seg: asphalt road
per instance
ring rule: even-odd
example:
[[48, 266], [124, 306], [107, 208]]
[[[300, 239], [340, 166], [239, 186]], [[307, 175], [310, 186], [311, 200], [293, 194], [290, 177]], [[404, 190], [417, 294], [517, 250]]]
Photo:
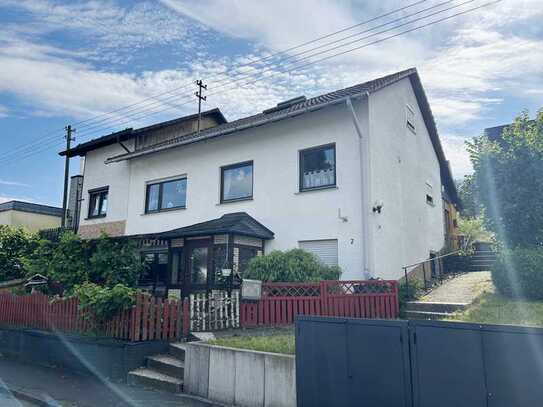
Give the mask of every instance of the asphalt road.
[[141, 388], [133, 387], [88, 376], [79, 375], [59, 368], [45, 367], [23, 363], [6, 358], [0, 356], [0, 391], [0, 406], [28, 407], [36, 405], [26, 400], [17, 400], [8, 392], [19, 393], [34, 396], [49, 403], [54, 406], [89, 407], [99, 406], [130, 407], [174, 406], [179, 407], [209, 407], [214, 405], [209, 403], [182, 395]]

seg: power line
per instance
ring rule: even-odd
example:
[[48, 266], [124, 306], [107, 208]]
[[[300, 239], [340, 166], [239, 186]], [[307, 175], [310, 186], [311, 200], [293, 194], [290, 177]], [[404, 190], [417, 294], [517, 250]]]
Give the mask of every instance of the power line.
[[[305, 46], [333, 36], [353, 29], [391, 15], [408, 9], [428, 1], [426, 0], [420, 0], [415, 2], [356, 24], [334, 32], [324, 35], [303, 43], [272, 54], [267, 56], [252, 60], [244, 64], [238, 66], [237, 69], [253, 65], [259, 62], [265, 61], [275, 57], [303, 47]], [[74, 123], [74, 125], [79, 125], [80, 129], [87, 127], [87, 125], [81, 127], [82, 124], [95, 121], [98, 118], [110, 115], [114, 113], [118, 113], [126, 109], [139, 105], [146, 101], [155, 99], [161, 96], [175, 92], [186, 88], [192, 85], [192, 80], [182, 85], [164, 92], [150, 96], [132, 104], [124, 106], [114, 110], [96, 115], [90, 118]], [[27, 147], [26, 144], [18, 147], [10, 152], [0, 154], [0, 158], [17, 150]], [[85, 24], [87, 24], [87, 22], [77, 17], [75, 17]], [[60, 132], [65, 129], [61, 128], [57, 130]], [[212, 76], [209, 80], [213, 80]], [[51, 133], [47, 133], [45, 137]], [[43, 138], [39, 140], [43, 142]], [[110, 31], [108, 29], [103, 31]]]
[[[401, 32], [378, 40], [374, 41], [331, 55], [319, 59], [291, 69], [283, 72], [276, 72], [275, 74], [290, 72], [294, 70], [301, 69], [322, 61], [360, 49], [403, 35], [407, 33], [415, 31], [461, 15], [466, 14], [490, 5], [498, 3], [503, 0], [497, 0], [454, 14]], [[309, 56], [302, 59], [306, 59], [313, 56], [326, 53], [331, 51], [359, 41], [359, 40], [335, 47]], [[382, 31], [376, 35], [395, 29], [401, 26], [404, 26], [409, 23], [405, 23], [391, 29]], [[240, 86], [245, 86], [257, 82], [260, 78], [246, 83]], [[215, 92], [208, 95], [209, 96], [224, 92]], [[149, 116], [160, 113], [160, 111], [147, 115]], [[473, 0], [460, 4], [460, 6], [473, 1]], [[449, 9], [440, 11], [443, 12], [452, 9], [450, 7]], [[434, 15], [441, 12], [438, 12], [431, 14]], [[422, 18], [429, 18], [426, 16]]]
[[[400, 21], [404, 19], [441, 6], [450, 3], [455, 0], [448, 0], [446, 1], [401, 18], [396, 19], [360, 32], [348, 36], [302, 52], [286, 57], [282, 62], [319, 49], [323, 47], [337, 43], [391, 24]], [[475, 1], [476, 0], [469, 0], [460, 4], [407, 22], [392, 28], [343, 44], [338, 47], [331, 48], [327, 50], [316, 53], [292, 62], [292, 64], [332, 50], [352, 44], [360, 41], [398, 28], [432, 16], [437, 14], [442, 13]], [[141, 113], [154, 110], [161, 107], [155, 102], [150, 105], [158, 105], [144, 109], [138, 109], [133, 113], [127, 115], [119, 124], [127, 123], [136, 118], [141, 118], [146, 116], [139, 116]], [[218, 89], [233, 83], [237, 83], [245, 79], [258, 74], [258, 73], [241, 76], [233, 79], [225, 78], [217, 83], [226, 82], [221, 85], [212, 87], [212, 89]], [[102, 129], [106, 129], [112, 126], [100, 125], [97, 123], [86, 129], [85, 135], [90, 134], [88, 130]], [[164, 102], [169, 99], [186, 99], [189, 95], [171, 96], [161, 101]], [[260, 73], [269, 71], [282, 64], [279, 63], [270, 65]], [[159, 110], [156, 113], [169, 110], [173, 107], [167, 107]], [[179, 107], [186, 103], [174, 106]], [[154, 112], [149, 115], [154, 115]]]
[[[395, 30], [399, 28], [430, 17], [465, 5], [476, 0], [468, 0], [462, 3], [409, 21], [391, 28], [342, 44], [304, 57], [290, 63], [290, 65], [309, 59], [315, 56], [327, 53], [336, 49], [344, 47], [381, 34]], [[156, 108], [148, 109], [144, 109], [128, 115], [120, 122], [115, 124], [123, 124], [135, 120], [147, 117], [147, 115], [140, 116], [142, 112], [152, 111], [148, 116], [151, 116], [171, 109], [171, 106], [152, 112]], [[249, 74], [230, 80], [220, 86], [211, 87], [212, 90], [222, 88], [229, 85], [234, 84], [259, 74], [260, 78], [264, 77], [263, 73], [268, 72], [281, 64], [275, 64], [268, 67], [255, 74]], [[373, 28], [326, 44], [327, 45], [333, 44], [373, 30], [388, 25], [402, 19], [399, 19], [374, 27]], [[441, 6], [453, 0], [448, 0], [437, 5], [421, 11], [426, 11], [433, 8]], [[309, 51], [305, 51], [288, 57], [284, 60], [291, 59], [297, 56], [307, 53]], [[91, 126], [91, 130], [106, 128], [111, 128], [108, 126]], [[320, 49], [322, 47], [316, 47], [310, 50], [312, 51]], [[189, 94], [181, 98], [183, 99], [188, 98]], [[214, 92], [209, 95], [215, 95], [219, 92]], [[87, 127], [87, 131], [84, 135], [90, 134]], [[419, 12], [413, 14], [421, 14]]]
[[[238, 69], [271, 59], [277, 56], [313, 43], [317, 42], [321, 40], [369, 23], [398, 12], [403, 11], [409, 8], [427, 1], [428, 0], [422, 0], [384, 14], [335, 32], [304, 43], [286, 50], [275, 53], [271, 55], [254, 60], [236, 67]], [[158, 106], [168, 101], [176, 100], [185, 95], [179, 95], [177, 91], [193, 84], [191, 82], [174, 89], [162, 93], [157, 96], [162, 96], [171, 93], [172, 95], [162, 99], [155, 96], [145, 99], [155, 99], [149, 103], [144, 103], [142, 107], [146, 106], [150, 108], [146, 109], [140, 109], [139, 105], [143, 103], [136, 103], [130, 106], [136, 106], [130, 109], [120, 108], [113, 112], [119, 112], [124, 110], [123, 115], [129, 117], [141, 113], [137, 110], [146, 111], [153, 110], [154, 106]], [[89, 127], [94, 128], [100, 123], [109, 122], [112, 118], [105, 118], [96, 122], [86, 125], [77, 127], [81, 130]], [[443, 4], [451, 2], [455, 0], [449, 0], [442, 3], [420, 11], [415, 14], [418, 14], [432, 8], [436, 8]], [[307, 53], [312, 50], [307, 50], [303, 52], [289, 56], [284, 59], [291, 59], [299, 55]], [[387, 25], [408, 17], [414, 15], [412, 14], [386, 23]], [[223, 78], [216, 83], [228, 82], [233, 80], [232, 78]], [[208, 80], [211, 81], [220, 76], [216, 75]], [[133, 111], [137, 111], [130, 115], [125, 114]], [[369, 30], [370, 31], [380, 27], [380, 25]], [[327, 44], [319, 46], [321, 47], [326, 46]], [[264, 65], [270, 65], [269, 62]], [[342, 39], [334, 41], [336, 42]]]
[[[428, 26], [453, 18], [457, 16], [471, 12], [486, 6], [500, 2], [502, 0], [497, 0], [497, 1], [486, 3], [480, 6], [460, 12], [444, 18], [437, 20], [431, 22], [384, 38], [347, 50], [331, 55], [319, 59], [291, 69], [283, 72], [276, 72], [275, 74], [290, 72], [297, 69], [304, 68], [319, 62], [360, 49], [378, 43], [383, 42], [389, 39], [403, 35], [406, 33], [421, 29]], [[261, 78], [256, 78], [258, 79], [247, 82], [240, 86], [245, 86], [257, 82]], [[319, 53], [321, 54], [341, 47], [341, 46]], [[215, 92], [209, 95], [209, 96], [225, 92], [223, 91], [220, 92]], [[149, 116], [160, 113], [162, 111], [158, 111], [146, 116]]]

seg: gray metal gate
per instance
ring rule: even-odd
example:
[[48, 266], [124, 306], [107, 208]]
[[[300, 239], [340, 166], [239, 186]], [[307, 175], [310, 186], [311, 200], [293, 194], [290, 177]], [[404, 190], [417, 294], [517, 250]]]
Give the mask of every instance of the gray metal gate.
[[299, 406], [345, 406], [484, 407], [543, 406], [543, 329], [507, 326], [454, 323], [438, 321], [392, 321], [310, 317], [298, 317], [296, 329], [297, 394]]
[[298, 405], [316, 407], [323, 406], [368, 406], [391, 407], [411, 406], [411, 387], [409, 370], [407, 321], [396, 321], [311, 317], [298, 317], [296, 324], [296, 372]]

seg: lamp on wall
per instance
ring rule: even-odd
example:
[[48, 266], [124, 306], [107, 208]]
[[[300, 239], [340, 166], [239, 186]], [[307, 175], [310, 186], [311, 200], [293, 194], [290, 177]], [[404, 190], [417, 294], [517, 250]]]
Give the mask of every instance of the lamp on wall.
[[382, 210], [384, 205], [383, 205], [382, 201], [376, 201], [372, 209], [373, 213], [378, 213], [380, 214]]

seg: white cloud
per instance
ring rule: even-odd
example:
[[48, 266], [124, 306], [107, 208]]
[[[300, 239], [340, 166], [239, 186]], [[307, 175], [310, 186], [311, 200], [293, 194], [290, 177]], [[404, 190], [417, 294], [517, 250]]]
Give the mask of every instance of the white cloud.
[[30, 20], [22, 24], [5, 24], [3, 30], [35, 39], [58, 31], [67, 32], [74, 31], [91, 41], [86, 57], [109, 60], [113, 62], [127, 61], [137, 50], [151, 46], [166, 45], [172, 48], [188, 49], [194, 45], [194, 37], [189, 33], [187, 21], [166, 7], [147, 1], [139, 2], [130, 7], [122, 7], [114, 2], [106, 0], [95, 0], [86, 2], [78, 1], [66, 3], [50, 0], [0, 0], [0, 7], [23, 10], [30, 15]]
[[[143, 98], [179, 87], [197, 76], [208, 80], [210, 97], [204, 108], [219, 106], [230, 119], [257, 112], [287, 98], [301, 94], [312, 95], [348, 86], [408, 67], [417, 66], [439, 126], [446, 134], [457, 134], [451, 129], [465, 126], [481, 118], [510, 95], [539, 97], [543, 86], [540, 71], [543, 58], [543, 43], [533, 34], [517, 29], [543, 12], [539, 0], [506, 1], [495, 7], [345, 55], [295, 73], [282, 73], [275, 66], [257, 83], [236, 87], [227, 93], [213, 94], [220, 79], [232, 80], [238, 72], [255, 73], [264, 66], [238, 68], [244, 63], [350, 25], [405, 4], [400, 1], [366, 4], [320, 0], [260, 2], [245, 0], [232, 1], [160, 0], [164, 6], [143, 2], [127, 10], [110, 1], [98, 0], [86, 3], [77, 2], [61, 5], [49, 0], [0, 0], [0, 6], [9, 4], [26, 10], [44, 21], [20, 28], [11, 25], [0, 33], [0, 91], [14, 95], [32, 108], [36, 115], [67, 115], [83, 119], [139, 101]], [[190, 63], [182, 68], [156, 70], [130, 74], [114, 67], [95, 68], [93, 58], [101, 58], [106, 47], [135, 48], [156, 44], [191, 43], [191, 26], [184, 17], [189, 17], [215, 31], [248, 43], [252, 52], [234, 56], [235, 49], [226, 51], [232, 56], [222, 56], [189, 50]], [[97, 38], [97, 51], [83, 48], [71, 51], [45, 42], [38, 36], [59, 26]], [[455, 172], [469, 172], [471, 167], [460, 136], [443, 136], [444, 148]], [[195, 111], [196, 104], [190, 86], [177, 95], [187, 95], [186, 99], [172, 100], [179, 107], [148, 119], [154, 121]], [[140, 124], [139, 115], [117, 117], [116, 129]], [[168, 100], [155, 104], [165, 109]], [[103, 128], [92, 135], [104, 134]], [[200, 44], [206, 46], [205, 38]]]
[[469, 174], [473, 172], [473, 168], [467, 151], [465, 145], [466, 137], [444, 134], [441, 135], [441, 140], [445, 155], [451, 163], [451, 168], [455, 179], [463, 178], [464, 175]]
[[6, 180], [0, 179], [0, 185], [8, 186], [25, 187], [30, 187], [30, 185], [23, 183], [15, 181]]
[[8, 108], [6, 106], [0, 105], [0, 119], [3, 118], [8, 117]]
[[302, 0], [294, 1], [286, 0], [264, 1], [240, 0], [236, 1], [188, 0], [161, 0], [161, 3], [186, 16], [229, 36], [251, 40], [275, 50], [286, 48], [335, 30], [355, 23], [352, 10], [346, 2], [342, 4], [328, 0]]

